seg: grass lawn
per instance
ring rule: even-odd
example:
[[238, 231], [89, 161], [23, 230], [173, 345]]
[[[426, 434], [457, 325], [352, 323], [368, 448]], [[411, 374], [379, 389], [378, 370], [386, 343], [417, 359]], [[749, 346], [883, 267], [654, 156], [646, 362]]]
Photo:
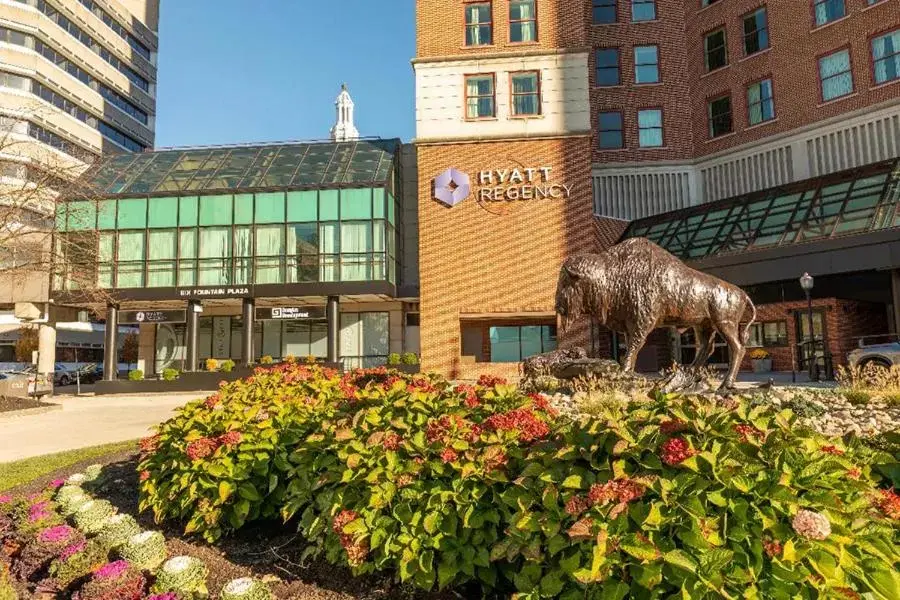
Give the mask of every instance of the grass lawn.
[[27, 483], [44, 475], [77, 463], [86, 460], [104, 455], [136, 448], [137, 440], [127, 441], [101, 445], [29, 458], [7, 463], [0, 464], [0, 492]]

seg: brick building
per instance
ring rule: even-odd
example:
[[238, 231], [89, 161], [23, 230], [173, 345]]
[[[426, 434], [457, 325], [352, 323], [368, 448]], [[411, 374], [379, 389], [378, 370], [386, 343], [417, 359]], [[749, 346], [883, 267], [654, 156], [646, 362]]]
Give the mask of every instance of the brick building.
[[[795, 279], [806, 269], [816, 276], [814, 326], [818, 360], [841, 362], [857, 336], [895, 332], [899, 288], [896, 156], [900, 156], [900, 0], [810, 0], [803, 11], [794, 3], [753, 0], [510, 0], [478, 1], [417, 0], [416, 97], [422, 366], [462, 378], [478, 372], [514, 373], [517, 359], [559, 345], [582, 344], [598, 354], [617, 356], [618, 337], [587, 321], [557, 342], [552, 302], [559, 265], [567, 255], [606, 248], [624, 235], [647, 235], [696, 266], [746, 287], [757, 304], [762, 323], [754, 328], [754, 344], [769, 346], [776, 371], [803, 367], [798, 344], [810, 336], [798, 310], [806, 306]], [[691, 336], [655, 332], [638, 362], [646, 370], [693, 358]], [[732, 218], [711, 234], [718, 242], [705, 248], [696, 231], [710, 233], [715, 205]], [[774, 250], [760, 242], [771, 217], [787, 223]], [[793, 214], [783, 217], [776, 208], [798, 193]], [[690, 234], [687, 239], [659, 234], [673, 223]], [[712, 361], [728, 360], [723, 348]]]

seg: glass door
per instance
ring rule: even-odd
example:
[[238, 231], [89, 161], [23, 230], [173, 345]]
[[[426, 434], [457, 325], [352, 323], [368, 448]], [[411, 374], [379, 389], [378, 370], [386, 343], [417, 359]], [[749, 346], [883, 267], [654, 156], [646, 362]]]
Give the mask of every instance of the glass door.
[[826, 367], [826, 345], [827, 340], [824, 309], [813, 309], [812, 314], [812, 336], [810, 332], [810, 316], [806, 310], [795, 312], [795, 329], [798, 341], [798, 366], [800, 371], [809, 371], [810, 360], [821, 369]]

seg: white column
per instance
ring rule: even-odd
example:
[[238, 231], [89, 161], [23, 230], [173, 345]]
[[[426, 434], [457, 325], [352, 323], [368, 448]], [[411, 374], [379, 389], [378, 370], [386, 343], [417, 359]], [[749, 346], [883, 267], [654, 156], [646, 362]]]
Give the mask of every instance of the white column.
[[51, 379], [55, 371], [56, 351], [56, 343], [57, 333], [55, 327], [55, 323], [49, 323], [39, 325], [38, 366], [38, 373], [44, 375], [50, 375]]

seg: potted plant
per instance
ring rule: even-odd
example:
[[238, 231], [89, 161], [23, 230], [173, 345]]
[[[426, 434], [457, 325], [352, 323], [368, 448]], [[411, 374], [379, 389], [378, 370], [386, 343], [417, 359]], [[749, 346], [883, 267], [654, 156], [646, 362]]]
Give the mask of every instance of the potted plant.
[[419, 373], [420, 369], [419, 358], [415, 353], [407, 352], [400, 355], [400, 364], [395, 367], [405, 373], [412, 374]]
[[772, 360], [768, 352], [758, 347], [750, 352], [750, 357], [754, 373], [759, 373], [770, 372], [772, 369]]

